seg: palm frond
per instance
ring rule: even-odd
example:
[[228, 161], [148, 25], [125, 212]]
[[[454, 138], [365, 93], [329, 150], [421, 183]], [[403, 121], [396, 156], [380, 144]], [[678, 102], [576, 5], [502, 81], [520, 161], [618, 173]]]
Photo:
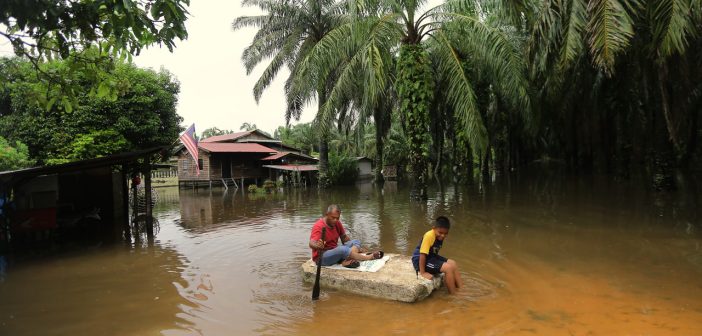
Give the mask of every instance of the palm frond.
[[632, 20], [625, 8], [619, 0], [591, 0], [588, 5], [589, 21], [587, 27], [588, 39], [590, 52], [594, 65], [609, 75], [613, 74], [616, 57], [627, 48], [634, 33], [633, 28]]
[[533, 25], [530, 36], [527, 43], [527, 53], [530, 65], [531, 63], [531, 76], [535, 78], [537, 73], [548, 73], [549, 58], [552, 52], [557, 49], [556, 45], [560, 32], [560, 16], [558, 9], [552, 1], [543, 1], [541, 6], [536, 11]]
[[242, 16], [235, 19], [232, 24], [232, 30], [236, 30], [249, 27], [261, 27], [270, 21], [270, 15], [258, 15], [256, 16]]
[[465, 129], [468, 140], [472, 147], [479, 153], [484, 153], [487, 147], [487, 131], [481, 116], [478, 110], [475, 95], [469, 80], [463, 68], [461, 60], [446, 35], [443, 31], [438, 31], [435, 35], [437, 40], [435, 52], [437, 54], [438, 66], [436, 70], [438, 71], [447, 84], [447, 90], [445, 95], [449, 103], [454, 109], [459, 121]]
[[[480, 20], [476, 17], [467, 16], [462, 14], [450, 14], [457, 25], [450, 25], [446, 27], [445, 36], [449, 39], [460, 39], [460, 43], [452, 44], [461, 46], [460, 50], [488, 72], [487, 80], [494, 86], [503, 99], [511, 103], [514, 110], [521, 111], [523, 119], [530, 125], [531, 112], [529, 86], [526, 76], [526, 65], [523, 57], [520, 36], [514, 28], [507, 26], [492, 27], [486, 21]], [[465, 27], [456, 31], [452, 31], [455, 27]]]
[[254, 86], [253, 91], [255, 100], [258, 103], [263, 92], [270, 84], [277, 74], [281, 67], [285, 65], [287, 60], [291, 58], [297, 42], [296, 34], [294, 34], [285, 41], [285, 43], [277, 54], [273, 58], [267, 67], [261, 75]]
[[247, 72], [247, 75], [251, 73], [256, 66], [264, 60], [273, 56], [280, 48], [280, 46], [284, 44], [286, 39], [286, 32], [276, 31], [263, 36], [255, 37], [251, 45], [244, 49], [242, 56], [242, 61]]
[[344, 24], [330, 32], [314, 46], [300, 66], [300, 80], [309, 80], [313, 78], [326, 78], [333, 71], [337, 70], [335, 83], [329, 92], [326, 102], [318, 112], [316, 119], [320, 121], [322, 125], [329, 125], [335, 110], [340, 107], [343, 101], [357, 90], [357, 83], [363, 79], [363, 89], [366, 97], [373, 101], [379, 98], [385, 90], [388, 76], [390, 76], [391, 56], [388, 52], [391, 48], [390, 44], [397, 40], [400, 33], [396, 21], [396, 16], [388, 15], [378, 19]]
[[583, 37], [587, 20], [586, 6], [584, 0], [572, 0], [569, 2], [564, 2], [561, 8], [561, 12], [565, 14], [563, 17], [564, 23], [564, 28], [560, 52], [559, 67], [562, 69], [566, 69], [578, 59], [585, 49]]
[[653, 37], [658, 51], [657, 56], [660, 62], [675, 53], [683, 54], [688, 46], [688, 39], [693, 31], [693, 26], [691, 14], [692, 3], [688, 0], [661, 0], [659, 1], [654, 1], [650, 4], [651, 8], [651, 14], [650, 21]]

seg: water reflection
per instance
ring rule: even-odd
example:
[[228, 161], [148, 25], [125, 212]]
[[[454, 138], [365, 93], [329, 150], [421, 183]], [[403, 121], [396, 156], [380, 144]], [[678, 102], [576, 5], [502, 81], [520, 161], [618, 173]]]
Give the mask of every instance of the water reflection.
[[[509, 175], [482, 185], [445, 185], [430, 190], [427, 202], [410, 202], [405, 187], [389, 181], [381, 187], [365, 184], [328, 190], [296, 189], [274, 194], [253, 195], [230, 189], [159, 189], [160, 200], [154, 211], [162, 227], [153, 246], [103, 248], [9, 268], [0, 287], [0, 334], [74, 333], [101, 334], [288, 334], [311, 335], [372, 333], [377, 334], [418, 333], [450, 335], [529, 334], [700, 334], [702, 330], [702, 242], [696, 188], [671, 194], [649, 191], [633, 183], [617, 183], [598, 177], [578, 179], [544, 175]], [[342, 220], [352, 236], [361, 239], [365, 245], [392, 253], [410, 254], [435, 217], [447, 214], [454, 224], [441, 252], [458, 262], [466, 288], [458, 296], [450, 296], [440, 290], [421, 303], [407, 304], [361, 297], [336, 290], [323, 289], [320, 301], [311, 302], [311, 285], [302, 282], [300, 265], [311, 256], [307, 244], [310, 228], [330, 202], [342, 206]], [[326, 329], [330, 316], [352, 317]]]
[[19, 263], [9, 270], [4, 282], [0, 284], [0, 335], [54, 335], [87, 334], [116, 335], [153, 333], [165, 330], [192, 330], [195, 326], [178, 317], [179, 312], [189, 303], [178, 294], [174, 285], [183, 284], [180, 274], [187, 264], [187, 260], [172, 248], [160, 246], [131, 248], [116, 246], [88, 251], [80, 251], [39, 260]]

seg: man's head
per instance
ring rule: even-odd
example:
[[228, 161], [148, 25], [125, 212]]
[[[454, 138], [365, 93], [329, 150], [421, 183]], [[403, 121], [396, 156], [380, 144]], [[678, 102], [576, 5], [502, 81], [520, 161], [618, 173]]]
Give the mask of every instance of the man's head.
[[434, 231], [438, 240], [442, 240], [443, 241], [448, 234], [450, 227], [450, 222], [448, 218], [444, 216], [440, 216], [438, 217], [437, 217], [434, 223], [433, 228]]
[[341, 213], [340, 207], [339, 206], [335, 204], [330, 204], [332, 205], [329, 205], [325, 213], [325, 220], [327, 224], [327, 225], [332, 226], [336, 225], [336, 224], [339, 220]]

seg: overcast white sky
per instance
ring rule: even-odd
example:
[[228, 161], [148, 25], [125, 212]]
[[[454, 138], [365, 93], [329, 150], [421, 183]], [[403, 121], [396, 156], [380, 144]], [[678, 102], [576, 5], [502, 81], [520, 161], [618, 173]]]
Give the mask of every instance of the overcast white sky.
[[[241, 8], [239, 0], [211, 0], [203, 1], [193, 0], [188, 9], [191, 16], [186, 22], [189, 38], [184, 41], [177, 42], [172, 54], [166, 48], [150, 47], [133, 59], [137, 65], [158, 70], [162, 67], [174, 74], [181, 84], [177, 113], [184, 118], [183, 126], [195, 123], [198, 135], [207, 128], [215, 126], [221, 129], [229, 129], [237, 131], [244, 122], [256, 124], [258, 128], [271, 133], [278, 127], [285, 124], [284, 114], [285, 102], [283, 87], [287, 72], [281, 71], [276, 79], [264, 93], [258, 106], [253, 97], [253, 87], [260, 74], [267, 67], [267, 62], [260, 64], [251, 75], [247, 76], [241, 58], [244, 48], [250, 44], [255, 33], [253, 28], [235, 31], [231, 30], [231, 24], [235, 18], [244, 15], [255, 15], [261, 13], [254, 7]], [[306, 109], [299, 122], [310, 122], [314, 117], [317, 108], [313, 106]], [[299, 123], [293, 120], [291, 124]]]

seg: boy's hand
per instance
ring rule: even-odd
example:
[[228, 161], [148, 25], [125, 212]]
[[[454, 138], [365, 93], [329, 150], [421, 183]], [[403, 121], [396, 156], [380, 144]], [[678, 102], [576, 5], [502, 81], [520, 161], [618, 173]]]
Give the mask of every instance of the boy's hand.
[[428, 280], [432, 280], [433, 278], [432, 274], [431, 274], [427, 272], [423, 272], [421, 273], [422, 277], [423, 277]]

